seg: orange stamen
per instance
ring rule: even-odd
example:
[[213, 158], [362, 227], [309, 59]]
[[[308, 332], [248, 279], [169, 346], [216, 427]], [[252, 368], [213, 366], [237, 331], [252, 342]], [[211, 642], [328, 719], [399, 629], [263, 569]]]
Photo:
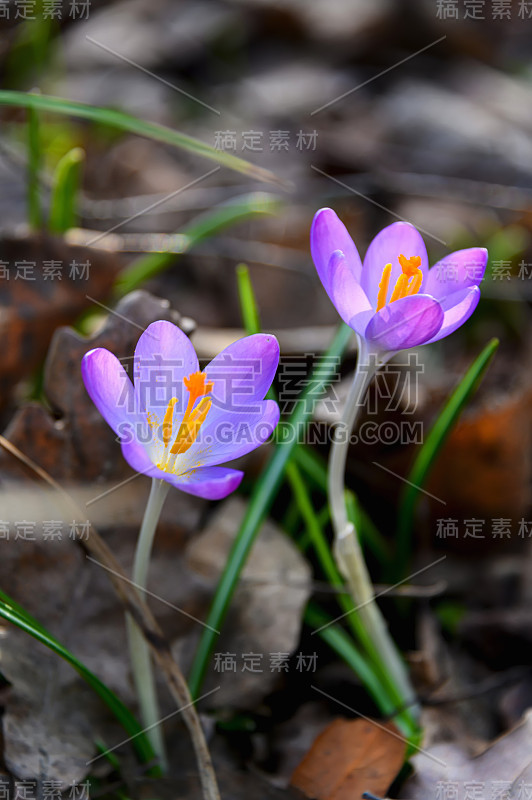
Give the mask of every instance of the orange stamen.
[[376, 310], [378, 311], [382, 309], [386, 304], [386, 300], [389, 284], [392, 266], [392, 264], [388, 263], [384, 267], [379, 285], [379, 289], [378, 294]]
[[[168, 462], [168, 469], [172, 467], [175, 457], [187, 451], [195, 441], [212, 404], [211, 400], [205, 396], [212, 391], [214, 386], [213, 382], [208, 382], [205, 372], [196, 372], [184, 378], [184, 385], [189, 393], [189, 399], [177, 435], [169, 452], [174, 458]], [[171, 424], [173, 409], [169, 405], [165, 417], [166, 428], [163, 428], [163, 438], [165, 450], [169, 443], [171, 436]], [[195, 406], [197, 399], [199, 403]]]
[[187, 419], [184, 418], [181, 424], [180, 429], [173, 446], [170, 450], [170, 454], [178, 455], [187, 451], [192, 445], [196, 439], [200, 428], [204, 421], [213, 402], [208, 398], [204, 397]]
[[174, 408], [178, 400], [176, 397], [173, 397], [168, 404], [163, 421], [162, 430], [163, 439], [164, 447], [166, 448], [170, 441], [172, 433], [173, 421], [173, 416]]
[[405, 295], [408, 283], [408, 277], [404, 272], [398, 278], [395, 285], [392, 295], [390, 299], [390, 303], [403, 298]]
[[423, 277], [422, 271], [418, 270], [417, 272], [410, 281], [406, 292], [406, 296], [414, 295], [418, 293], [422, 283]]
[[[420, 289], [423, 278], [423, 274], [420, 268], [422, 258], [419, 256], [415, 256], [408, 258], [401, 254], [399, 254], [398, 259], [402, 272], [397, 279], [389, 303], [417, 293]], [[384, 268], [379, 286], [377, 301], [376, 311], [380, 311], [386, 304], [386, 300], [392, 268], [391, 264], [387, 264]]]

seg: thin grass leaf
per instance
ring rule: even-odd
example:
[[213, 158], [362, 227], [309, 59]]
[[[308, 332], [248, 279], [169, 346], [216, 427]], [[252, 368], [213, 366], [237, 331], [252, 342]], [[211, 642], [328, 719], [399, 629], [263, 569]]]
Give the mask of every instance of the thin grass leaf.
[[322, 363], [328, 366], [318, 365], [309, 384], [288, 423], [279, 425], [280, 431], [276, 448], [257, 482], [250, 498], [247, 510], [229, 555], [218, 585], [207, 620], [208, 628], [204, 628], [189, 677], [189, 686], [192, 697], [197, 699], [217, 638], [217, 633], [224, 621], [242, 570], [260, 528], [269, 510], [281, 484], [286, 466], [309, 420], [311, 413], [310, 393], [314, 391], [316, 386], [327, 386], [333, 376], [336, 361], [344, 352], [352, 335], [351, 329], [342, 323]]
[[261, 329], [260, 319], [257, 305], [250, 277], [249, 270], [246, 264], [239, 264], [236, 269], [238, 291], [240, 304], [244, 327], [248, 335], [259, 333]]
[[[353, 523], [361, 539], [373, 553], [380, 563], [387, 563], [390, 556], [388, 544], [360, 504], [355, 494], [347, 489], [345, 493], [349, 521]], [[325, 461], [308, 446], [300, 445], [294, 453], [294, 461], [324, 494], [327, 495], [327, 466]]]
[[315, 452], [309, 446], [301, 445], [297, 450], [294, 456], [297, 464], [305, 473], [310, 480], [326, 495], [328, 490], [328, 475], [326, 462]]
[[108, 746], [100, 738], [96, 738], [94, 742], [98, 751], [108, 762], [111, 766], [116, 772], [120, 773], [121, 769], [120, 761], [117, 757], [114, 752], [109, 751]]
[[[237, 283], [241, 313], [245, 331], [249, 335], [257, 334], [262, 332], [259, 312], [251, 280], [248, 265], [241, 263], [236, 269]], [[272, 385], [266, 395], [266, 399], [271, 399], [277, 402], [277, 393]]]
[[387, 541], [375, 525], [372, 520], [361, 505], [357, 496], [351, 490], [346, 490], [345, 497], [348, 518], [353, 524], [363, 542], [382, 565], [389, 563], [390, 555], [390, 548]]
[[375, 674], [372, 666], [354, 644], [352, 639], [343, 629], [333, 622], [329, 616], [314, 603], [309, 603], [304, 614], [304, 621], [308, 626], [317, 631], [317, 633], [348, 665], [360, 679], [379, 707], [382, 707], [382, 688]]
[[115, 295], [120, 297], [132, 291], [140, 285], [172, 266], [179, 256], [187, 252], [204, 240], [239, 222], [244, 221], [256, 215], [267, 214], [275, 214], [281, 207], [281, 200], [276, 196], [261, 192], [252, 192], [226, 201], [194, 219], [180, 233], [176, 234], [176, 252], [153, 253], [135, 260], [120, 273], [114, 288]]
[[492, 339], [486, 346], [470, 367], [449, 398], [440, 413], [421, 448], [407, 477], [401, 496], [398, 521], [397, 574], [401, 578], [410, 557], [411, 544], [414, 516], [420, 492], [441, 449], [464, 408], [478, 387], [500, 343], [497, 339]]
[[28, 219], [30, 227], [35, 230], [40, 229], [43, 221], [42, 216], [40, 189], [40, 175], [42, 155], [40, 137], [40, 127], [38, 114], [36, 110], [30, 107], [28, 111], [28, 132], [27, 130], [28, 160], [27, 195]]
[[5, 90], [0, 90], [0, 105], [21, 107], [80, 118], [174, 146], [215, 162], [221, 165], [257, 180], [272, 183], [286, 187], [286, 182], [279, 178], [270, 171], [256, 166], [230, 153], [219, 150], [199, 140], [175, 130], [159, 124], [140, 119], [134, 116], [115, 109], [92, 106], [57, 97]]
[[[364, 656], [360, 653], [344, 630], [333, 623], [324, 611], [311, 602], [307, 607], [304, 618], [306, 623], [318, 631], [318, 635], [328, 644], [361, 679], [376, 702], [379, 706], [379, 686], [374, 681], [375, 677]], [[405, 763], [419, 748], [423, 735], [419, 728], [413, 728], [407, 735], [405, 739], [407, 746], [405, 757]], [[398, 719], [393, 720], [398, 725]]]
[[[155, 759], [155, 754], [147, 737], [143, 731], [142, 727], [135, 717], [116, 695], [95, 675], [52, 635], [31, 615], [18, 604], [2, 591], [0, 591], [0, 616], [19, 627], [69, 663], [104, 702], [131, 738], [132, 744], [141, 763], [149, 763]], [[149, 773], [155, 776], [162, 774], [158, 767], [154, 767]]]
[[81, 175], [85, 154], [82, 148], [74, 147], [60, 159], [54, 173], [48, 228], [52, 233], [61, 234], [73, 227], [77, 224], [77, 197], [81, 180]]
[[290, 536], [295, 536], [300, 523], [301, 517], [298, 505], [296, 501], [293, 498], [288, 504], [284, 515], [281, 522], [281, 526]]

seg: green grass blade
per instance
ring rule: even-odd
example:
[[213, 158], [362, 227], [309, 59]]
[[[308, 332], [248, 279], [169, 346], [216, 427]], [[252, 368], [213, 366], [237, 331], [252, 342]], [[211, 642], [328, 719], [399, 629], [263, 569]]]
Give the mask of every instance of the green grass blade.
[[82, 168], [85, 156], [83, 149], [75, 146], [58, 162], [53, 178], [53, 185], [50, 208], [49, 229], [52, 233], [61, 234], [73, 227], [77, 224], [77, 196], [80, 184]]
[[327, 464], [321, 457], [308, 446], [302, 444], [298, 449], [294, 456], [297, 464], [305, 473], [310, 480], [326, 495], [328, 491], [328, 481]]
[[[347, 489], [345, 494], [349, 520], [353, 523], [361, 539], [373, 553], [380, 563], [387, 563], [390, 556], [388, 544], [360, 504], [355, 494]], [[309, 447], [300, 444], [294, 453], [294, 460], [301, 469], [326, 496], [327, 494], [327, 466], [323, 459]]]
[[[17, 603], [0, 590], [0, 616], [19, 627], [68, 662], [99, 696], [121, 724], [131, 740], [138, 757], [142, 763], [149, 763], [155, 759], [155, 754], [147, 737], [143, 731], [142, 727], [131, 712], [113, 692], [34, 618]], [[161, 775], [159, 768], [155, 766], [151, 774]]]
[[253, 179], [286, 186], [285, 182], [280, 179], [270, 171], [256, 166], [230, 153], [219, 150], [197, 139], [165, 126], [141, 119], [116, 109], [92, 106], [57, 97], [6, 90], [0, 90], [0, 105], [21, 107], [74, 117], [87, 120], [174, 146], [215, 162], [220, 165], [244, 174]]
[[239, 264], [236, 269], [239, 297], [244, 327], [248, 335], [259, 333], [261, 329], [259, 313], [251, 281], [248, 267], [244, 264]]
[[130, 292], [146, 281], [172, 266], [180, 255], [189, 251], [202, 241], [239, 222], [244, 221], [256, 215], [267, 214], [274, 214], [281, 208], [281, 201], [273, 195], [261, 192], [252, 192], [224, 202], [190, 222], [176, 237], [179, 248], [179, 253], [174, 252], [156, 253], [141, 257], [133, 262], [121, 272], [115, 285], [115, 294], [120, 297]]
[[340, 627], [332, 622], [331, 618], [315, 604], [309, 603], [305, 612], [304, 620], [307, 625], [317, 631], [318, 635], [347, 663], [362, 682], [377, 704], [382, 710], [382, 688], [375, 674], [372, 666], [368, 662], [363, 654], [357, 649], [349, 635]]
[[398, 544], [397, 575], [402, 576], [410, 555], [412, 533], [415, 510], [420, 494], [419, 489], [423, 487], [431, 469], [443, 445], [467, 403], [476, 390], [497, 349], [499, 343], [497, 339], [492, 339], [475, 360], [448, 399], [422, 446], [409, 473], [401, 496], [398, 521]]
[[[253, 490], [248, 507], [219, 582], [207, 620], [209, 627], [204, 629], [191, 670], [189, 681], [190, 690], [193, 698], [197, 698], [210, 659], [215, 645], [217, 635], [215, 631], [220, 628], [224, 620], [242, 570], [260, 527], [269, 510], [281, 483], [285, 469], [299, 438], [297, 434], [303, 432], [312, 412], [307, 407], [310, 403], [300, 402], [290, 419], [288, 428], [282, 424], [278, 427], [286, 431], [286, 439], [281, 438]], [[351, 329], [343, 324], [339, 329], [327, 353], [322, 365], [318, 365], [308, 387], [302, 395], [302, 401], [320, 385], [326, 386], [333, 376], [336, 361], [344, 352], [352, 335]]]
[[359, 502], [358, 498], [351, 490], [346, 490], [345, 495], [347, 513], [349, 521], [352, 522], [359, 534], [362, 541], [374, 555], [381, 565], [389, 563], [390, 555], [390, 549], [388, 543]]
[[40, 189], [41, 152], [40, 131], [39, 117], [37, 112], [34, 108], [29, 108], [28, 113], [28, 167], [27, 190], [28, 219], [30, 227], [35, 230], [40, 229], [43, 221], [42, 216]]
[[[379, 700], [379, 694], [380, 688], [371, 669], [363, 655], [357, 649], [350, 638], [343, 629], [334, 624], [323, 610], [311, 602], [306, 609], [304, 620], [307, 624], [315, 629], [317, 633], [344, 661], [358, 675], [368, 691], [382, 710]], [[406, 733], [405, 742], [407, 746], [405, 757], [405, 761], [419, 749], [423, 738], [423, 731], [418, 727], [411, 727]], [[405, 730], [397, 717], [394, 722], [400, 730]]]

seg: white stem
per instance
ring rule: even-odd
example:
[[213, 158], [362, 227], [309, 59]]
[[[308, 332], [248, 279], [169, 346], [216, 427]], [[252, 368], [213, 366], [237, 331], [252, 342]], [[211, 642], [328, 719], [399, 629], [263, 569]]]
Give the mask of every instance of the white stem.
[[370, 351], [365, 341], [359, 337], [358, 363], [341, 421], [342, 435], [334, 440], [330, 451], [328, 482], [329, 500], [335, 536], [335, 556], [340, 570], [347, 581], [358, 613], [378, 655], [400, 695], [405, 706], [412, 706], [413, 713], [417, 714], [414, 692], [404, 665], [387, 628], [386, 624], [374, 599], [374, 593], [355, 528], [348, 520], [344, 491], [346, 461], [352, 432], [363, 402], [366, 391], [378, 368], [384, 364], [391, 355], [386, 355], [378, 360]]
[[[164, 772], [168, 768], [160, 720], [160, 716], [149, 645], [141, 631], [131, 616], [127, 614], [126, 619], [131, 666], [143, 724], [146, 728], [147, 735], [158, 758]], [[165, 481], [153, 478], [152, 484], [139, 535], [135, 555], [132, 579], [142, 597], [147, 586], [147, 577], [150, 557], [154, 536], [161, 512], [169, 487]]]

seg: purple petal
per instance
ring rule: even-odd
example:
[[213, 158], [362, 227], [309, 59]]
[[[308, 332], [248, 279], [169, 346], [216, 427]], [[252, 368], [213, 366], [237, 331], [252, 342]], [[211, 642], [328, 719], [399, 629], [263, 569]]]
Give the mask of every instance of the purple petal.
[[222, 499], [235, 490], [239, 485], [243, 477], [243, 472], [223, 467], [205, 467], [193, 470], [179, 475], [163, 471], [151, 462], [147, 453], [141, 444], [135, 441], [122, 444], [122, 450], [124, 457], [135, 471], [153, 478], [158, 478], [187, 493], [213, 500]]
[[198, 360], [193, 345], [183, 331], [175, 325], [167, 321], [157, 321], [148, 326], [137, 343], [134, 360], [135, 392], [139, 410], [144, 413], [150, 411], [157, 417], [157, 422], [161, 424], [168, 404], [172, 397], [178, 397], [178, 409], [183, 410], [185, 391], [183, 385], [183, 378], [199, 370]]
[[480, 290], [478, 286], [471, 286], [442, 299], [440, 303], [444, 313], [443, 323], [439, 331], [427, 343], [436, 341], [449, 335], [467, 321], [474, 311], [480, 299]]
[[425, 244], [419, 232], [408, 222], [396, 222], [385, 228], [373, 239], [365, 256], [361, 279], [362, 286], [371, 304], [375, 308], [377, 304], [378, 294], [378, 288], [385, 265], [391, 262], [392, 266], [388, 295], [389, 300], [397, 279], [402, 272], [397, 256], [401, 254], [408, 258], [419, 256], [421, 260], [420, 269], [425, 273], [428, 269], [428, 259]]
[[226, 497], [238, 488], [244, 475], [243, 471], [217, 466], [209, 466], [196, 469], [178, 476], [170, 475], [168, 481], [184, 492], [210, 500], [218, 500]]
[[209, 381], [214, 384], [210, 397], [212, 398], [212, 407], [209, 415], [214, 417], [214, 411], [237, 411], [250, 404], [255, 408], [260, 408], [260, 404], [272, 384], [279, 362], [279, 344], [274, 336], [266, 334], [255, 334], [241, 339], [228, 346], [210, 362], [204, 370]]
[[310, 241], [312, 257], [320, 278], [327, 292], [331, 296], [328, 283], [329, 263], [332, 253], [338, 250], [343, 252], [346, 258], [346, 264], [356, 280], [360, 281], [362, 266], [361, 260], [356, 247], [346, 228], [332, 209], [328, 208], [323, 208], [316, 213], [311, 226]]
[[427, 272], [420, 291], [441, 300], [445, 297], [456, 293], [465, 288], [478, 285], [483, 278], [489, 252], [484, 248], [470, 248], [453, 252], [438, 262]]
[[135, 471], [142, 474], [148, 475], [149, 477], [166, 479], [168, 474], [159, 469], [151, 460], [146, 449], [142, 444], [135, 440], [131, 439], [122, 443], [121, 447], [124, 458]]
[[362, 313], [373, 312], [368, 299], [359, 283], [355, 278], [352, 272], [348, 267], [344, 253], [337, 249], [330, 257], [327, 273], [328, 294], [339, 314], [346, 323], [350, 324], [350, 320]]
[[81, 367], [82, 376], [87, 392], [105, 420], [118, 435], [122, 436], [138, 422], [135, 406], [133, 385], [119, 360], [111, 352], [104, 348], [97, 348], [86, 353], [82, 360]]
[[405, 349], [426, 343], [438, 332], [442, 324], [444, 315], [441, 307], [438, 301], [428, 295], [417, 294], [393, 302], [374, 315], [367, 327], [365, 333], [365, 338], [378, 348], [382, 352], [388, 352]]
[[211, 416], [215, 408], [211, 409], [195, 443], [182, 457], [183, 471], [197, 467], [212, 466], [236, 459], [252, 451], [268, 440], [278, 423], [280, 414], [278, 404], [271, 399], [256, 404], [260, 407], [258, 411], [234, 413], [221, 413]]

